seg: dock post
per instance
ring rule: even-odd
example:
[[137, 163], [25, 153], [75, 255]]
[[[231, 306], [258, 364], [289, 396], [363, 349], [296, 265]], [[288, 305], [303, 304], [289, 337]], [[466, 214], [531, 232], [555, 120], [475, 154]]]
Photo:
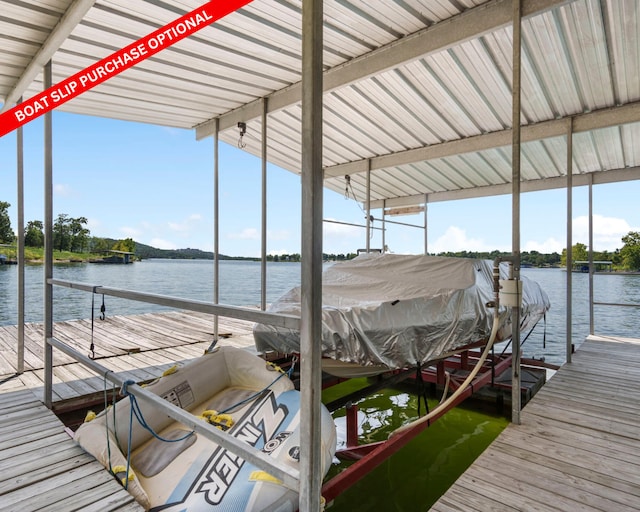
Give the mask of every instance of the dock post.
[[[23, 128], [21, 125], [17, 130], [16, 148], [17, 158], [17, 187], [18, 217], [17, 252], [18, 274], [18, 313], [17, 324], [18, 335], [17, 358], [17, 373], [22, 374], [24, 371], [24, 353], [25, 317], [25, 256], [24, 223], [24, 157]], [[22, 103], [22, 96], [18, 102]]]
[[[521, 0], [513, 0], [513, 75], [512, 98], [512, 234], [513, 269], [513, 278], [518, 282], [520, 278], [520, 190], [521, 168], [521, 51], [521, 22], [522, 15]], [[512, 308], [512, 325], [514, 325], [512, 339], [512, 422], [520, 425], [520, 411], [521, 407], [520, 392], [520, 302]]]
[[572, 268], [573, 263], [572, 248], [572, 208], [573, 186], [573, 118], [570, 117], [567, 132], [567, 209], [566, 230], [567, 237], [566, 242], [566, 315], [565, 319], [566, 331], [566, 362], [571, 364], [572, 354]]
[[323, 214], [323, 168], [322, 164], [323, 142], [323, 0], [304, 0], [302, 4], [302, 138], [301, 173], [302, 190], [301, 277], [301, 416], [299, 510], [306, 512], [320, 512], [322, 473], [321, 468], [321, 398], [322, 280]]
[[[44, 275], [44, 348], [44, 403], [51, 410], [52, 404], [53, 347], [48, 343], [53, 336], [53, 285], [49, 282], [53, 277], [53, 203], [52, 194], [53, 190], [52, 175], [53, 171], [52, 146], [52, 112], [48, 111], [44, 116], [44, 202], [45, 206]], [[50, 61], [44, 66], [44, 90], [49, 89], [52, 85], [52, 62]]]

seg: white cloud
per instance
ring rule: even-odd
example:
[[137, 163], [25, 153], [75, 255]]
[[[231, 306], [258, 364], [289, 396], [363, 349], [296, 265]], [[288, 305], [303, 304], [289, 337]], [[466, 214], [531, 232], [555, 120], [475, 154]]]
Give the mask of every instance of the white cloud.
[[287, 230], [279, 230], [273, 231], [269, 230], [268, 233], [268, 240], [271, 241], [283, 241], [290, 240], [291, 238], [290, 232]]
[[87, 218], [87, 227], [91, 232], [95, 231], [99, 231], [102, 227], [102, 225], [101, 221], [95, 218]]
[[[601, 215], [593, 215], [593, 248], [596, 252], [605, 250], [612, 251], [623, 246], [621, 239], [624, 236], [630, 231], [636, 231], [639, 229], [631, 227], [625, 219], [610, 217], [605, 217]], [[577, 243], [582, 243], [588, 246], [589, 238], [589, 223], [588, 216], [580, 216], [573, 219], [573, 246]]]
[[169, 222], [168, 226], [170, 230], [186, 235], [190, 234], [191, 232], [203, 218], [200, 214], [192, 214], [182, 221], [178, 222]]
[[522, 250], [527, 252], [536, 251], [543, 254], [550, 254], [554, 252], [561, 254], [563, 249], [565, 248], [566, 242], [561, 242], [557, 240], [553, 237], [551, 237], [542, 242], [539, 242], [531, 240], [526, 242], [522, 248]]
[[73, 190], [69, 185], [65, 184], [54, 184], [53, 189], [53, 191], [54, 195], [64, 197], [69, 197], [73, 195]]
[[453, 252], [463, 251], [480, 252], [498, 250], [506, 250], [505, 248], [490, 246], [481, 238], [468, 238], [465, 230], [455, 226], [449, 226], [444, 234], [429, 245], [428, 249], [430, 253]]
[[260, 234], [258, 230], [254, 228], [244, 228], [241, 232], [237, 233], [230, 233], [227, 237], [231, 239], [248, 240], [258, 240], [261, 238]]
[[172, 250], [174, 249], [178, 249], [178, 247], [174, 244], [173, 243], [163, 239], [158, 238], [154, 238], [150, 241], [149, 245], [156, 248], [163, 249], [168, 249]]

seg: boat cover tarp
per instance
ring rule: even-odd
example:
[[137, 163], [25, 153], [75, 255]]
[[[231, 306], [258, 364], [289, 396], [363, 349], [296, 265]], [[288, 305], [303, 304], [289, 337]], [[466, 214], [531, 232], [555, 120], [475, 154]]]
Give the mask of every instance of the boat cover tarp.
[[[486, 306], [493, 298], [493, 261], [417, 255], [365, 254], [346, 262], [334, 264], [323, 272], [322, 343], [323, 357], [364, 366], [381, 365], [391, 368], [401, 368], [435, 360], [466, 345], [489, 338], [493, 320], [493, 309]], [[257, 323], [254, 327], [254, 339], [258, 351], [274, 350], [285, 353], [300, 352], [299, 331]], [[523, 276], [523, 297], [521, 315], [521, 332], [529, 332], [550, 307], [549, 298], [537, 283]], [[301, 289], [297, 287], [288, 292], [269, 307], [270, 312], [301, 316]], [[499, 340], [511, 335], [509, 310], [501, 305], [499, 314], [501, 325]], [[507, 279], [508, 266], [504, 263], [500, 265], [501, 279]]]

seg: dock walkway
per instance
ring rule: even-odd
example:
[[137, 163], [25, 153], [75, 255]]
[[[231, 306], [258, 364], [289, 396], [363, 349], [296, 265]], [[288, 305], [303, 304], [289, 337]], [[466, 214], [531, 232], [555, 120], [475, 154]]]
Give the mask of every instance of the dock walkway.
[[[73, 440], [58, 417], [43, 405], [43, 325], [30, 323], [25, 326], [25, 372], [17, 375], [17, 325], [0, 327], [0, 512], [71, 511], [131, 512], [143, 510], [132, 497], [93, 457], [85, 453]], [[104, 366], [124, 377], [140, 382], [158, 377], [165, 370], [177, 362], [201, 356], [213, 341], [213, 320], [209, 315], [180, 311], [170, 311], [130, 316], [113, 316], [94, 323], [95, 358]], [[55, 408], [89, 394], [103, 393], [105, 384], [102, 378], [54, 349], [54, 370], [53, 399]], [[84, 353], [88, 352], [91, 339], [91, 322], [87, 320], [55, 322], [53, 335]], [[253, 346], [252, 322], [221, 318], [218, 333], [224, 337], [219, 343], [244, 347]]]
[[521, 414], [521, 425], [509, 425], [491, 445], [438, 501], [430, 510], [437, 512], [474, 511], [623, 511], [640, 510], [640, 394], [637, 389], [640, 378], [640, 340], [589, 336], [573, 356], [571, 364], [564, 365], [525, 407]]
[[132, 497], [94, 458], [83, 451], [66, 432], [63, 423], [29, 390], [0, 392], [0, 510], [4, 512], [63, 511], [84, 510], [132, 512], [143, 510]]
[[[125, 378], [140, 382], [156, 378], [178, 361], [188, 360], [202, 355], [213, 340], [214, 325], [212, 315], [183, 311], [168, 311], [127, 316], [123, 315], [107, 316], [104, 321], [95, 319], [93, 328], [94, 354], [97, 362]], [[3, 389], [1, 382], [7, 379], [14, 378], [34, 392], [37, 398], [43, 400], [44, 373], [43, 369], [44, 351], [44, 336], [42, 324], [28, 323], [25, 327], [25, 372], [17, 377], [17, 325], [0, 326], [0, 394]], [[104, 390], [104, 379], [54, 348], [53, 403], [60, 403]], [[54, 337], [87, 355], [91, 345], [92, 334], [91, 320], [84, 319], [54, 322]], [[223, 344], [244, 347], [253, 347], [252, 322], [225, 318], [220, 318], [218, 332]]]

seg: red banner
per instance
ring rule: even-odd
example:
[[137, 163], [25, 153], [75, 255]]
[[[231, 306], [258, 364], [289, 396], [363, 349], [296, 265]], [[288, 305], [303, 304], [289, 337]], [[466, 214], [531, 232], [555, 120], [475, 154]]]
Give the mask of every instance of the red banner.
[[72, 99], [77, 96], [194, 33], [251, 2], [253, 0], [212, 0], [198, 8], [105, 58], [11, 109], [0, 116], [0, 137], [1, 137], [32, 120]]

